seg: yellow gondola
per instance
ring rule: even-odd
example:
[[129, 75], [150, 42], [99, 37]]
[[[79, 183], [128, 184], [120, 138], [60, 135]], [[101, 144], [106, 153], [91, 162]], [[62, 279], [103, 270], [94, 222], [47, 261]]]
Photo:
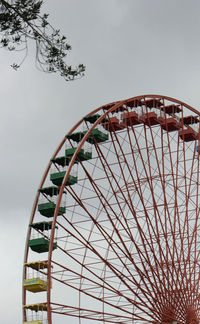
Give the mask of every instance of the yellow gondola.
[[[47, 281], [44, 280], [39, 277], [32, 277], [34, 278], [24, 279], [23, 284], [24, 288], [29, 291], [35, 293], [40, 292], [47, 291]], [[48, 268], [48, 264], [47, 261], [35, 261], [37, 262], [25, 263], [25, 266], [37, 271], [41, 270], [46, 269]], [[52, 286], [52, 282], [50, 287], [51, 288]]]

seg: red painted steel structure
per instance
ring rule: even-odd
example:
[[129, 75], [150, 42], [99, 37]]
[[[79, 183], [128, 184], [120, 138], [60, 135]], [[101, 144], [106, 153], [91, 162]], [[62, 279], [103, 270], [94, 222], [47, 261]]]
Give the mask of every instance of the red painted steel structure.
[[[24, 263], [38, 259], [38, 254], [30, 250], [29, 241], [33, 234], [49, 239], [48, 268], [47, 275], [48, 287], [46, 295], [38, 296], [38, 303], [45, 303], [47, 307], [47, 324], [57, 323], [63, 315], [68, 316], [69, 320], [77, 319], [77, 323], [163, 323], [174, 323], [183, 324], [200, 323], [200, 297], [199, 293], [200, 271], [199, 167], [199, 111], [180, 101], [169, 97], [158, 95], [144, 95], [108, 104], [96, 109], [78, 122], [61, 142], [51, 159], [44, 174], [39, 189], [50, 186], [49, 175], [53, 167], [60, 173], [65, 168], [65, 174], [56, 201], [56, 207], [52, 218], [53, 224], [49, 238], [44, 233], [29, 226], [25, 251]], [[37, 209], [41, 195], [48, 203], [52, 199], [43, 193], [37, 192], [29, 225], [43, 220]], [[67, 166], [61, 166], [56, 163], [56, 158], [66, 155], [64, 150], [66, 145], [76, 149]], [[78, 169], [78, 181], [72, 185], [66, 185], [75, 164]], [[23, 290], [23, 305], [33, 304], [31, 294]], [[93, 155], [86, 160], [79, 158], [82, 150], [87, 150], [89, 145]], [[96, 128], [103, 134], [107, 131], [109, 136], [105, 139], [99, 140], [93, 135]], [[61, 203], [66, 195], [65, 213], [58, 216]], [[80, 140], [73, 141], [69, 134], [80, 133]], [[23, 312], [24, 322], [28, 321], [26, 308]], [[26, 266], [22, 278], [27, 279]], [[55, 237], [55, 228], [58, 228], [58, 238]], [[57, 249], [52, 250], [56, 239]], [[49, 289], [51, 280], [54, 288]]]

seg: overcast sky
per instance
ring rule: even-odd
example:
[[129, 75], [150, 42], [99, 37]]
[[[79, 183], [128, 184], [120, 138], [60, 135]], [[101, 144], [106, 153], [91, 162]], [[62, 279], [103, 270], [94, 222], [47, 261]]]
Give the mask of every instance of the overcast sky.
[[18, 72], [13, 71], [9, 66], [14, 62], [21, 61], [17, 54], [0, 50], [0, 85], [1, 107], [0, 129], [1, 139], [1, 167], [0, 171], [1, 179], [1, 216], [0, 220], [1, 230], [0, 238], [1, 274], [0, 315], [2, 324], [21, 323], [21, 286], [23, 258], [27, 228], [34, 198], [46, 165], [62, 138], [79, 119], [95, 108], [112, 101], [123, 99], [143, 94], [162, 94], [179, 99], [198, 109], [200, 104], [200, 0], [58, 0], [46, 0], [44, 10], [50, 13], [50, 20], [55, 27], [62, 29], [73, 49], [68, 57], [68, 62], [74, 64], [82, 63], [86, 65], [86, 75], [83, 79], [72, 82], [65, 82], [60, 76], [44, 74], [35, 69], [34, 60], [34, 49], [32, 45], [28, 58]]

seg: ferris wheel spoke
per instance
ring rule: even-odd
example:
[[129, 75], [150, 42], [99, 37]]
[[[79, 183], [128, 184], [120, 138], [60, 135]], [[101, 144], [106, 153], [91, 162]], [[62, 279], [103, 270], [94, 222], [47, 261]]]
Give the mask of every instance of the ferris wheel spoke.
[[[109, 297], [108, 301], [108, 305], [112, 306], [114, 308], [122, 310], [124, 312], [130, 313], [124, 308], [122, 309], [120, 305], [115, 305], [117, 306], [110, 304], [109, 299], [111, 299], [112, 295], [115, 296], [119, 295], [122, 299], [123, 295], [122, 292], [118, 290], [114, 289], [115, 288], [111, 285], [109, 286], [105, 281], [105, 285], [102, 283], [92, 280], [85, 276], [80, 274], [81, 273], [76, 272], [69, 268], [67, 268], [60, 264], [54, 261], [53, 264], [54, 264], [58, 266], [65, 271], [70, 272], [70, 273], [66, 278], [64, 282], [64, 284], [65, 284], [74, 288], [81, 291], [83, 293], [90, 296], [90, 297], [94, 297], [95, 296], [90, 293], [90, 290], [94, 289], [98, 290], [99, 288], [104, 289], [106, 289], [107, 293], [106, 293]], [[75, 280], [74, 278], [75, 275], [75, 278], [80, 278], [86, 280], [86, 282], [85, 286], [87, 286], [91, 287], [87, 289], [81, 288], [81, 289], [77, 286], [74, 287], [73, 282]], [[96, 295], [95, 298], [102, 302], [102, 297]], [[53, 278], [58, 281], [62, 281], [59, 278], [55, 277]], [[101, 280], [100, 276], [98, 279]], [[56, 273], [54, 273], [54, 277], [55, 276]], [[131, 311], [130, 314], [132, 314]], [[58, 273], [60, 272], [59, 270]], [[93, 289], [92, 287], [93, 284]]]
[[159, 164], [158, 167], [159, 169]]
[[[151, 307], [147, 304], [144, 301], [138, 293], [132, 290], [131, 286], [129, 286], [125, 280], [131, 280], [126, 276], [121, 274], [111, 263], [106, 260], [105, 260], [99, 255], [97, 251], [94, 251], [95, 255], [97, 255], [99, 261], [103, 261], [110, 270], [111, 274], [113, 278], [117, 278], [123, 283], [123, 287], [126, 288], [125, 293], [124, 295], [121, 290], [113, 290], [113, 286], [108, 284], [108, 283], [103, 281], [101, 276], [98, 276], [97, 272], [93, 272], [90, 267], [89, 268], [87, 264], [84, 264], [84, 265], [77, 260], [74, 256], [67, 251], [61, 249], [63, 248], [59, 247], [63, 252], [76, 262], [80, 264], [86, 271], [90, 273], [96, 278], [105, 284], [104, 289], [109, 290], [109, 292], [113, 292], [113, 294], [118, 296], [122, 298], [128, 302], [134, 305], [135, 302], [129, 297], [126, 294], [127, 289], [133, 294], [137, 296], [137, 298], [141, 301], [140, 306], [137, 301], [137, 305], [141, 311], [142, 311], [147, 314], [149, 310], [152, 312], [154, 308], [152, 303]], [[63, 281], [58, 278], [53, 276], [53, 278], [57, 281], [59, 281], [68, 286], [85, 294], [102, 302], [118, 309], [120, 309], [119, 305], [115, 305], [108, 302], [105, 298], [103, 299], [94, 295], [94, 294], [88, 292], [89, 290], [90, 289], [85, 289], [78, 287], [75, 285], [70, 284], [70, 280]], [[97, 282], [93, 281], [94, 284], [95, 282], [95, 289], [100, 288], [102, 288], [102, 285]], [[140, 287], [140, 292], [142, 292], [144, 297], [146, 294], [145, 290]], [[70, 272], [75, 274], [76, 273], [71, 270], [69, 270]], [[137, 285], [137, 281], [135, 279], [135, 285]], [[80, 275], [78, 274], [79, 279], [80, 279]], [[55, 260], [53, 263], [56, 264]], [[65, 268], [62, 266], [63, 270]], [[89, 248], [88, 245], [87, 248]]]
[[[142, 259], [141, 258], [142, 253], [141, 255], [140, 253], [140, 258], [143, 265], [143, 267], [145, 271], [145, 273], [148, 273], [148, 271], [146, 267], [145, 265], [144, 267], [144, 263]], [[137, 246], [133, 238], [134, 237], [131, 238], [135, 245]], [[121, 168], [121, 172], [123, 175], [123, 168]], [[118, 163], [120, 166], [120, 162], [118, 158]], [[152, 272], [154, 274], [155, 269], [153, 269]], [[130, 197], [129, 196], [129, 201], [131, 201]], [[147, 264], [149, 263], [149, 265], [151, 265], [149, 261]], [[154, 286], [153, 282], [152, 285]], [[116, 153], [115, 153], [116, 155], [118, 154]], [[129, 192], [128, 189], [127, 192]], [[144, 261], [147, 262], [147, 261], [148, 260]], [[133, 206], [132, 207], [133, 209]], [[138, 226], [139, 228], [139, 225]]]
[[[150, 219], [149, 218], [148, 211], [146, 209], [145, 204], [143, 200], [143, 197], [142, 190], [140, 190], [140, 199], [143, 203], [143, 208], [144, 206], [145, 213], [147, 220], [147, 225], [148, 223], [152, 226], [148, 227], [149, 235], [150, 238], [151, 240], [153, 246], [153, 240], [152, 235], [153, 234], [155, 238], [156, 236], [156, 235], [154, 227]], [[140, 153], [142, 164], [145, 171], [147, 182], [148, 180], [148, 174], [147, 172], [145, 163], [141, 154], [142, 153]], [[140, 152], [138, 143], [136, 135], [135, 134], [136, 145], [137, 143], [138, 151]], [[157, 263], [160, 268], [161, 270], [162, 268], [162, 263], [160, 262], [158, 263]], [[137, 171], [137, 165], [135, 161], [134, 161], [135, 168]], [[139, 176], [137, 173], [138, 183], [139, 181]], [[163, 253], [163, 257], [165, 258], [165, 256]], [[164, 252], [161, 249], [162, 253]], [[154, 259], [156, 260], [155, 257], [154, 255]], [[165, 260], [166, 264], [168, 263]], [[165, 272], [164, 275], [165, 277]], [[152, 232], [152, 234], [150, 233]], [[155, 262], [156, 265], [156, 261]], [[133, 130], [134, 132], [134, 129]], [[133, 156], [134, 158], [134, 155]], [[157, 271], [158, 273], [158, 270]]]
[[[189, 288], [189, 282], [187, 274], [188, 270], [190, 273], [190, 260], [188, 263], [188, 258], [190, 253], [189, 250], [190, 249], [189, 244], [188, 237], [190, 234], [190, 228], [188, 220], [186, 220], [186, 216], [183, 224], [181, 227], [181, 222], [179, 226], [181, 234], [181, 247], [180, 251], [181, 251], [179, 259], [179, 268], [180, 270], [183, 274], [180, 284], [181, 289], [185, 289], [190, 290], [192, 289], [191, 284]], [[182, 169], [181, 167], [179, 168], [180, 172], [180, 174], [182, 170], [184, 177], [184, 186], [182, 192], [182, 194], [185, 198], [185, 215], [188, 217], [190, 199], [191, 181], [193, 175], [194, 155], [193, 153], [191, 170], [189, 178], [189, 180], [187, 176], [188, 172], [186, 172], [185, 151], [185, 143], [183, 143], [183, 159], [184, 163]], [[188, 249], [184, 249], [186, 245], [188, 245]], [[183, 263], [182, 267], [181, 263]], [[188, 242], [188, 244], [185, 243]], [[180, 269], [182, 268], [183, 270]]]
[[[99, 227], [97, 228], [101, 230], [101, 234], [107, 242], [108, 238], [109, 239], [108, 243], [110, 247], [115, 254], [118, 260], [120, 260], [121, 264], [123, 265], [124, 269], [126, 269], [129, 275], [131, 275], [132, 280], [128, 277], [123, 273], [123, 277], [126, 278], [127, 281], [133, 281], [134, 284], [137, 285], [137, 282], [130, 272], [129, 268], [127, 268], [127, 267], [123, 260], [124, 256], [123, 259], [118, 253], [114, 247], [116, 246], [120, 252], [121, 251], [123, 254], [124, 252], [115, 241], [111, 238], [109, 234], [105, 232], [105, 228], [103, 228], [101, 229], [100, 225], [95, 221], [93, 219], [94, 223]], [[111, 266], [107, 260], [104, 260], [104, 263], [110, 267], [111, 271], [114, 271], [114, 274], [119, 277], [119, 278], [123, 283], [124, 285], [124, 281], [122, 281], [122, 274], [116, 267], [114, 270], [113, 266]], [[140, 272], [138, 267], [137, 267], [133, 259], [131, 259], [132, 264], [135, 264], [136, 271], [137, 269], [138, 271], [138, 275], [140, 275], [143, 281], [146, 276], [147, 278], [147, 271], [144, 272], [146, 273], [142, 273], [140, 269]], [[148, 288], [148, 291], [146, 292], [141, 286], [140, 289], [145, 296], [146, 294], [146, 298], [150, 298], [148, 296], [148, 294], [152, 294], [151, 293]], [[82, 242], [82, 246], [84, 246], [86, 243], [86, 248], [88, 248], [88, 239], [86, 242]], [[69, 229], [68, 229], [68, 233], [73, 236], [76, 237], [75, 235], [70, 232], [69, 233]], [[78, 231], [76, 227], [76, 233], [82, 236]], [[94, 249], [94, 253], [96, 253], [93, 246], [91, 251], [93, 251]], [[91, 214], [90, 217], [92, 218]], [[84, 239], [86, 238], [81, 237]], [[133, 293], [135, 294], [134, 290]], [[106, 237], [105, 235], [106, 233]]]
[[[169, 214], [170, 226], [172, 237], [173, 246], [171, 258], [172, 258], [172, 266], [174, 261], [178, 266], [177, 268], [173, 266], [172, 267], [172, 277], [176, 277], [176, 282], [178, 283], [179, 287], [175, 286], [175, 289], [178, 290], [182, 288], [180, 284], [179, 276], [183, 279], [184, 275], [181, 270], [180, 258], [183, 257], [184, 259], [184, 255], [183, 244], [184, 238], [181, 229], [181, 219], [179, 211], [178, 197], [178, 193], [180, 189], [180, 183], [178, 183], [179, 178], [180, 162], [179, 157], [180, 145], [180, 141], [178, 137], [176, 152], [177, 150], [177, 154], [176, 165], [174, 165], [174, 153], [171, 147], [170, 143], [171, 141], [169, 133], [167, 133], [168, 146], [169, 152], [169, 162], [171, 167], [172, 173], [172, 183], [174, 190], [174, 198], [172, 197], [174, 200], [174, 213]], [[179, 246], [177, 246], [177, 244], [181, 244], [181, 248], [179, 250]], [[178, 235], [180, 238], [180, 243], [177, 239]], [[178, 234], [177, 231], [177, 222], [178, 224]]]
[[197, 292], [199, 289], [199, 284], [200, 276], [196, 277], [197, 275], [196, 267], [197, 268], [196, 264], [198, 263], [198, 258], [200, 254], [200, 251], [197, 252], [197, 248], [198, 244], [197, 240], [198, 238], [198, 223], [200, 210], [199, 203], [199, 198], [198, 200], [199, 192], [199, 171], [198, 173], [199, 167], [199, 155], [198, 153], [197, 160], [197, 179], [196, 198], [196, 206], [195, 210], [196, 216], [195, 220], [193, 233], [194, 241], [194, 263], [192, 271], [195, 285], [194, 286]]
[[[161, 246], [160, 232], [162, 233], [166, 241], [166, 237], [164, 229], [164, 225], [161, 221], [161, 217], [159, 211], [157, 207], [156, 197], [155, 197], [153, 184], [152, 177], [152, 167], [150, 161], [150, 154], [148, 144], [147, 134], [146, 125], [144, 128], [145, 140], [147, 155], [148, 166], [148, 170], [145, 169], [146, 175], [148, 171], [148, 175], [149, 185], [152, 201], [153, 199], [155, 225], [157, 241], [156, 243], [159, 245], [159, 257], [161, 261], [161, 263], [165, 263], [164, 262], [168, 263], [168, 261], [162, 251], [163, 250]], [[150, 129], [151, 139], [153, 146], [152, 152], [154, 152], [155, 158], [156, 164], [157, 162], [156, 169], [160, 171], [160, 169], [156, 152], [155, 145], [152, 134], [152, 130], [150, 126]], [[166, 249], [168, 249], [168, 247], [166, 244]], [[160, 172], [159, 173], [158, 171], [159, 176], [160, 178]], [[163, 276], [164, 278], [164, 282], [165, 280], [165, 276]], [[163, 189], [161, 186], [161, 190], [163, 190]], [[154, 168], [155, 170], [155, 165]], [[163, 191], [162, 192], [164, 195]], [[164, 261], [163, 259], [164, 256]]]
[[[181, 280], [179, 280], [179, 289], [183, 289], [183, 285], [185, 274], [181, 267], [181, 258], [185, 259], [184, 258], [184, 255], [185, 251], [181, 247], [180, 252], [180, 256], [178, 256], [177, 251], [179, 248], [176, 243], [177, 240], [175, 234], [173, 238], [174, 243], [173, 246], [174, 246], [173, 251], [173, 260], [175, 256], [176, 256], [178, 264], [177, 280], [177, 282], [180, 276]], [[179, 187], [180, 182], [178, 183], [179, 176], [178, 175], [178, 169], [181, 175], [181, 170], [179, 154], [180, 146], [180, 142], [178, 139], [177, 146], [177, 165], [175, 171], [176, 169], [176, 175], [175, 196], [175, 201], [177, 202], [179, 198], [178, 197], [178, 192], [180, 192], [180, 185]], [[175, 207], [174, 212], [174, 223], [173, 228], [174, 234], [176, 231], [176, 219], [177, 219], [179, 231], [179, 238], [180, 236], [181, 246], [183, 247], [184, 238], [184, 234], [182, 234], [181, 229], [181, 218], [179, 212], [178, 207]], [[183, 296], [181, 300], [178, 300], [178, 305], [184, 304], [186, 301], [186, 296]], [[172, 155], [171, 148], [169, 149], [170, 153], [170, 157], [171, 167], [173, 171]], [[173, 268], [173, 270], [173, 277], [175, 273]], [[174, 178], [174, 173], [173, 175], [173, 180]], [[176, 206], [178, 206], [177, 203]]]
[[[152, 133], [152, 129], [150, 128], [151, 135], [151, 139], [153, 144], [155, 155], [157, 164], [157, 168], [159, 172], [160, 178], [161, 176], [159, 162], [158, 160], [156, 148], [153, 134]], [[159, 215], [159, 220], [161, 224], [162, 224], [160, 216]], [[165, 195], [165, 191], [163, 187], [162, 186], [163, 192]], [[150, 164], [150, 158], [149, 160], [149, 166]], [[168, 263], [168, 258], [167, 261]], [[165, 197], [166, 199], [166, 196]], [[182, 277], [183, 279], [183, 276]]]
[[[152, 272], [153, 272], [154, 275], [154, 268]], [[139, 226], [138, 227], [139, 229]]]
[[[188, 278], [187, 283], [187, 289], [191, 291], [192, 291], [193, 288], [191, 284], [191, 280], [189, 280], [191, 277], [191, 273], [192, 271], [191, 266], [191, 262], [192, 260], [192, 265], [193, 263], [195, 261], [190, 259], [191, 250], [193, 243], [193, 233], [190, 240], [190, 235], [191, 229], [189, 223], [190, 219], [189, 214], [189, 205], [191, 202], [190, 196], [191, 194], [191, 186], [193, 174], [194, 162], [195, 154], [195, 150], [194, 150], [191, 168], [190, 172], [190, 176], [188, 180], [189, 183], [187, 183], [187, 176], [186, 165], [184, 165], [185, 173], [185, 179], [186, 203], [186, 216], [187, 220], [185, 225], [184, 223], [184, 229], [186, 233], [187, 243], [188, 246], [186, 260], [184, 268], [185, 273], [187, 273], [189, 269], [190, 274], [190, 278]], [[184, 156], [185, 154], [185, 149], [184, 151]], [[189, 284], [190, 286], [190, 287], [188, 286]]]
[[87, 309], [76, 307], [61, 304], [53, 303], [52, 304], [52, 312], [55, 313], [62, 314], [74, 317], [80, 317], [80, 316], [85, 319], [90, 319], [98, 321], [102, 321], [106, 323], [122, 323], [126, 324], [132, 323], [136, 320], [141, 320], [144, 322], [150, 323], [154, 323], [153, 319], [152, 321], [145, 319], [145, 318], [138, 315], [129, 317], [127, 316], [119, 315], [111, 313], [103, 312], [95, 310]]

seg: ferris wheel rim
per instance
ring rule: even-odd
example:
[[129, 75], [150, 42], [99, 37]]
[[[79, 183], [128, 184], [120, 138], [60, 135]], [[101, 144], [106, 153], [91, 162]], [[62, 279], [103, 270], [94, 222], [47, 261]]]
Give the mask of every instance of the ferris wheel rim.
[[[127, 104], [134, 100], [144, 100], [144, 103], [147, 98], [158, 99], [158, 98], [170, 101], [185, 107], [196, 114], [200, 116], [200, 112], [195, 109], [187, 104], [177, 99], [161, 95], [149, 94], [151, 95], [145, 95], [137, 96], [126, 99], [112, 103], [112, 105], [109, 109], [105, 110], [104, 108], [106, 105], [101, 106], [95, 109], [86, 116], [89, 116], [103, 109], [104, 112], [99, 119], [95, 122], [82, 139], [77, 147], [76, 153], [73, 156], [70, 163], [69, 168], [63, 180], [63, 184], [61, 186], [58, 200], [54, 214], [53, 221], [53, 225], [51, 235], [49, 252], [48, 256], [49, 268], [51, 267], [53, 246], [54, 237], [55, 235], [56, 221], [61, 200], [64, 190], [65, 184], [70, 172], [73, 165], [79, 152], [94, 128], [110, 113], [114, 112], [118, 108], [122, 106], [123, 104]], [[46, 179], [51, 166], [53, 162], [52, 161], [53, 158], [56, 157], [61, 148], [66, 141], [66, 136], [64, 138], [57, 148], [50, 161], [44, 174], [39, 188], [43, 188], [42, 187]], [[37, 205], [39, 195], [39, 191], [36, 196], [36, 199], [34, 204], [30, 222], [30, 225], [33, 220]], [[83, 118], [67, 133], [69, 134], [73, 133], [76, 128], [83, 122]], [[51, 268], [50, 268], [49, 273], [48, 282], [50, 283], [51, 276]], [[49, 314], [50, 312], [50, 306], [51, 302], [49, 296], [49, 299], [47, 303], [49, 308]], [[28, 249], [25, 256], [25, 260], [27, 261], [28, 255]], [[48, 293], [50, 297], [50, 285], [49, 283], [48, 287], [49, 290]], [[30, 228], [29, 233], [26, 239], [30, 238]]]

